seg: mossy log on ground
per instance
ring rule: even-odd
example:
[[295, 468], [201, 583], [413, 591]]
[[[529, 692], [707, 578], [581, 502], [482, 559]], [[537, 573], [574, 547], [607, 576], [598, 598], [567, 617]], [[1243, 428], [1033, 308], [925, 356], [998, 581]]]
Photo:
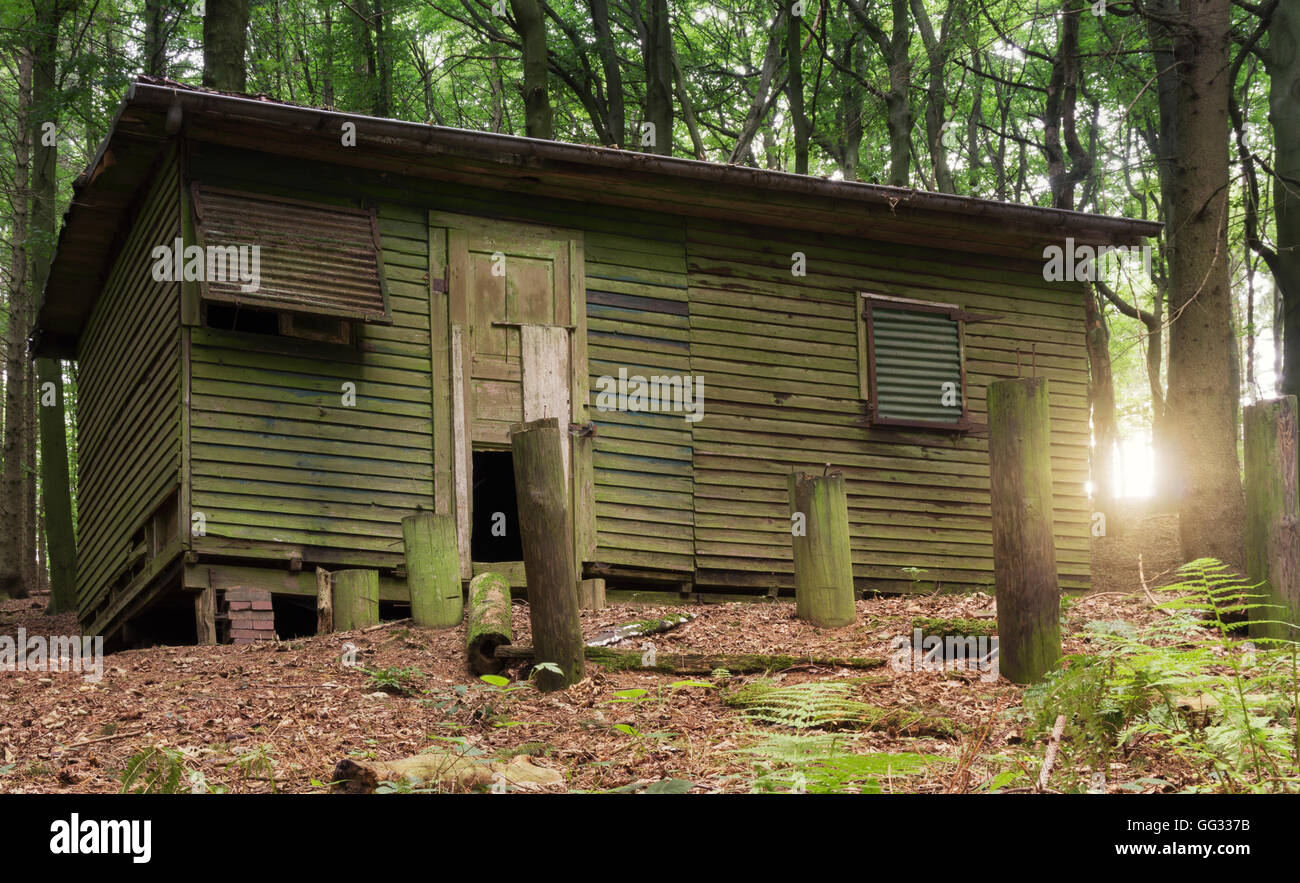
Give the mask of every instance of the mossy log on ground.
[[557, 785], [565, 780], [559, 771], [534, 765], [524, 756], [518, 756], [507, 762], [442, 752], [432, 752], [388, 762], [366, 761], [346, 757], [337, 763], [333, 772], [330, 789], [334, 793], [372, 793], [382, 782], [409, 782], [424, 787], [461, 791], [503, 783], [508, 787], [530, 790], [537, 786]]
[[[642, 652], [587, 646], [584, 651], [585, 659], [613, 671], [630, 670], [641, 670], [672, 674], [685, 674], [698, 675], [709, 674], [718, 669], [724, 669], [731, 674], [740, 674], [781, 670], [804, 665], [832, 666], [857, 669], [871, 669], [885, 666], [887, 659], [879, 657], [837, 657], [770, 654], [657, 653], [654, 665], [642, 665]], [[498, 659], [528, 661], [534, 657], [533, 647], [524, 646], [504, 646], [496, 649]]]
[[997, 634], [997, 619], [944, 618], [934, 617], [917, 617], [912, 620], [913, 629], [919, 628], [925, 636], [952, 637], [968, 637], [993, 636]]
[[475, 675], [498, 674], [505, 664], [494, 655], [497, 648], [512, 643], [511, 595], [508, 581], [503, 575], [494, 572], [483, 572], [470, 582], [467, 627], [467, 654], [469, 667]]

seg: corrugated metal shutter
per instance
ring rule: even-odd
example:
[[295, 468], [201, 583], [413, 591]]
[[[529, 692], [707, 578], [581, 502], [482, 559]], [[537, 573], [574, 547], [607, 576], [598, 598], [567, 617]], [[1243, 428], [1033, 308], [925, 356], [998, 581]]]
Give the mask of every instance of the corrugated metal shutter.
[[890, 308], [875, 304], [870, 306], [874, 369], [874, 387], [871, 391], [876, 419], [883, 421], [920, 422], [957, 425], [962, 422], [964, 412], [960, 330], [958, 321], [942, 312]]
[[226, 280], [205, 279], [202, 294], [210, 300], [304, 314], [336, 316], [381, 323], [391, 320], [384, 288], [376, 222], [371, 210], [305, 202], [195, 185], [192, 193], [200, 245], [206, 248], [259, 247], [259, 279], [256, 291], [243, 291], [237, 273], [226, 273]]

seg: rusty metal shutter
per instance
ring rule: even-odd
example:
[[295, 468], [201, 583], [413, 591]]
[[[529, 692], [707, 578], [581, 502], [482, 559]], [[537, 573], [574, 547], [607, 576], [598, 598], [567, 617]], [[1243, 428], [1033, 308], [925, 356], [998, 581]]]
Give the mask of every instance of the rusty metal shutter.
[[[377, 223], [373, 210], [310, 202], [211, 187], [195, 183], [192, 189], [198, 244], [204, 248], [209, 269], [202, 283], [203, 296], [208, 300], [310, 315], [335, 316], [372, 322], [391, 322], [385, 285]], [[228, 264], [240, 247], [258, 247], [258, 279], [255, 291], [246, 291], [236, 272], [212, 273], [214, 252]], [[253, 252], [248, 251], [245, 266], [251, 269]]]
[[941, 305], [915, 305], [868, 299], [864, 315], [867, 319], [870, 351], [870, 391], [873, 422], [889, 425], [967, 428], [968, 421], [965, 406], [961, 324], [956, 309]]

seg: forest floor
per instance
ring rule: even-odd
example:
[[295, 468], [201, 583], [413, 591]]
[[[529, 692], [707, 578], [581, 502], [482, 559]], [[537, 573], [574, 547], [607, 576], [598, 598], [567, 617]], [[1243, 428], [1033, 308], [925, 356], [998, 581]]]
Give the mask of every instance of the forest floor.
[[[464, 629], [425, 632], [399, 620], [370, 630], [247, 646], [168, 646], [118, 652], [107, 657], [103, 679], [93, 684], [74, 672], [0, 672], [0, 792], [116, 792], [130, 760], [151, 746], [173, 749], [177, 765], [201, 788], [237, 792], [324, 792], [336, 762], [344, 758], [391, 760], [439, 747], [483, 758], [529, 755], [530, 763], [560, 771], [565, 782], [546, 791], [636, 790], [664, 779], [685, 780], [695, 792], [745, 792], [764, 784], [767, 766], [744, 750], [783, 731], [750, 718], [724, 698], [764, 675], [679, 676], [588, 665], [586, 679], [562, 692], [542, 693], [524, 681], [505, 688], [477, 680], [465, 667]], [[850, 775], [849, 790], [945, 792], [1032, 787], [1044, 748], [1026, 741], [1016, 710], [1024, 691], [1004, 679], [985, 681], [977, 671], [897, 671], [889, 665], [863, 670], [805, 663], [766, 675], [779, 684], [838, 681], [853, 699], [895, 713], [834, 737], [852, 753], [874, 755], [880, 770], [868, 780]], [[897, 596], [859, 601], [857, 623], [845, 629], [820, 631], [794, 618], [794, 604], [781, 602], [671, 605], [619, 604], [581, 614], [588, 639], [603, 628], [676, 611], [697, 616], [674, 630], [620, 644], [635, 649], [649, 639], [660, 657], [673, 652], [891, 658], [896, 637], [910, 635], [919, 617], [995, 623], [995, 605], [988, 595]], [[1078, 652], [1088, 645], [1082, 624], [1103, 619], [1147, 624], [1160, 617], [1138, 585], [1137, 554], [1142, 553], [1147, 580], [1166, 579], [1176, 561], [1169, 515], [1138, 518], [1122, 539], [1099, 541], [1094, 565], [1098, 590], [1066, 605], [1065, 651]], [[0, 634], [76, 634], [72, 617], [44, 617], [44, 598], [0, 602]], [[1158, 772], [1174, 788], [1182, 775], [1175, 762], [1140, 753], [1104, 771], [1110, 791]], [[530, 644], [527, 606], [514, 606], [515, 643]], [[342, 665], [343, 643], [357, 647], [356, 666]]]

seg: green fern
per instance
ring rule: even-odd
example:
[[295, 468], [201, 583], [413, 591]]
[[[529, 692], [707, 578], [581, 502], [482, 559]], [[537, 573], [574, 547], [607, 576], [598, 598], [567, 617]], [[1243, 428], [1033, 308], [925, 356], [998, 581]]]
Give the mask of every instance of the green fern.
[[[1092, 651], [1066, 657], [1062, 668], [1025, 692], [1023, 711], [1028, 738], [1044, 739], [1057, 715], [1065, 713], [1070, 728], [1061, 750], [1098, 770], [1120, 753], [1144, 740], [1162, 746], [1202, 774], [1204, 784], [1191, 786], [1192, 790], [1235, 791], [1300, 791], [1300, 741], [1295, 722], [1300, 706], [1300, 689], [1297, 685], [1297, 644], [1287, 641], [1260, 641], [1272, 647], [1260, 650], [1238, 638], [1241, 622], [1227, 621], [1236, 614], [1254, 615], [1271, 605], [1258, 603], [1257, 589], [1216, 559], [1198, 559], [1180, 568], [1178, 581], [1159, 590], [1172, 597], [1158, 606], [1172, 615], [1142, 629], [1121, 623], [1090, 623], [1084, 630]], [[1217, 641], [1203, 640], [1207, 623], [1217, 631]]]
[[878, 709], [852, 698], [852, 686], [846, 683], [828, 682], [811, 682], [787, 685], [781, 685], [769, 680], [759, 680], [745, 685], [726, 696], [725, 701], [730, 706], [743, 709], [747, 717], [757, 722], [800, 729], [830, 729], [870, 725], [878, 716]]
[[752, 759], [755, 763], [756, 776], [750, 785], [752, 790], [764, 792], [848, 793], [882, 793], [881, 780], [920, 774], [933, 763], [951, 763], [951, 759], [936, 755], [915, 754], [855, 753], [847, 749], [853, 743], [843, 737], [826, 733], [759, 733], [759, 742], [734, 752]]

